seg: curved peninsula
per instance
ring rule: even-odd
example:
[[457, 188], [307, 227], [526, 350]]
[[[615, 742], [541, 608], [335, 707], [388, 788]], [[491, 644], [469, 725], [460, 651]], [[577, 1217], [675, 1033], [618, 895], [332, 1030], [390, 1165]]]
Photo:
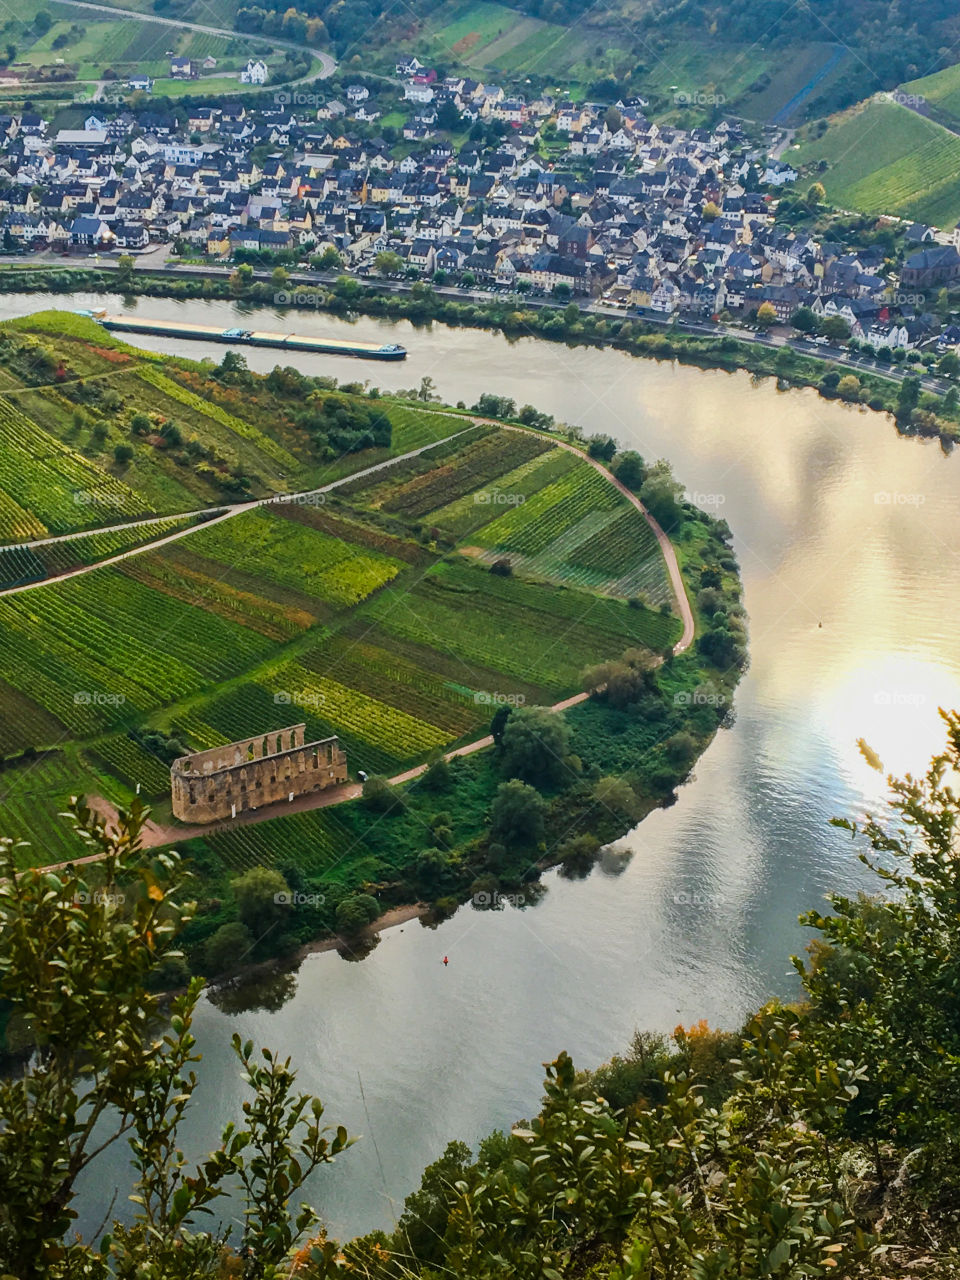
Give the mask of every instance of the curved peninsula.
[[[327, 933], [349, 939], [386, 912], [419, 901], [441, 915], [468, 897], [478, 907], [535, 903], [542, 869], [558, 863], [575, 876], [654, 807], [668, 803], [726, 717], [746, 654], [738, 572], [726, 527], [685, 502], [666, 465], [621, 452], [610, 437], [561, 436], [545, 418], [501, 422], [483, 402], [472, 415], [345, 387], [286, 368], [255, 376], [233, 352], [219, 366], [152, 356], [125, 346], [82, 317], [43, 312], [0, 329], [7, 367], [19, 383], [0, 394], [9, 451], [18, 438], [48, 441], [48, 485], [28, 490], [7, 466], [6, 594], [0, 610], [18, 645], [0, 688], [6, 716], [4, 832], [31, 841], [20, 861], [50, 867], [84, 859], [83, 842], [55, 815], [69, 789], [105, 817], [148, 801], [154, 809], [140, 836], [144, 847], [175, 846], [198, 878], [200, 907], [185, 936], [190, 967], [211, 973], [286, 952]], [[52, 539], [87, 548], [86, 563], [19, 584], [12, 577]], [[170, 808], [170, 764], [197, 761], [184, 775], [203, 821], [177, 823]], [[226, 774], [216, 805], [199, 792], [214, 766]], [[50, 804], [17, 805], [29, 773], [32, 797], [48, 789]], [[317, 746], [336, 764], [319, 783]], [[113, 549], [127, 524], [135, 545]]]

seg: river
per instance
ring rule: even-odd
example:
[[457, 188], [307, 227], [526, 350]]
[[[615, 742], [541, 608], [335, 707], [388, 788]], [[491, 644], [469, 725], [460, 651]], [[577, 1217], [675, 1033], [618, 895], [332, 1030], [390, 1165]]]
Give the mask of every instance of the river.
[[[806, 944], [796, 916], [832, 890], [852, 891], [867, 883], [847, 835], [827, 826], [829, 818], [879, 802], [883, 784], [859, 757], [855, 740], [863, 735], [893, 771], [919, 770], [943, 741], [937, 706], [960, 706], [960, 567], [957, 532], [958, 465], [936, 442], [899, 438], [890, 419], [802, 391], [779, 393], [771, 380], [636, 359], [621, 353], [439, 326], [424, 329], [363, 318], [349, 328], [356, 339], [401, 341], [410, 353], [401, 365], [292, 354], [299, 368], [397, 389], [431, 376], [444, 399], [472, 402], [485, 390], [509, 395], [592, 431], [608, 431], [649, 459], [666, 456], [693, 498], [728, 519], [742, 566], [750, 625], [751, 665], [738, 691], [736, 724], [718, 736], [673, 808], [655, 813], [620, 844], [633, 858], [597, 869], [582, 883], [547, 876], [549, 890], [535, 909], [480, 913], [465, 907], [435, 931], [411, 924], [385, 932], [378, 948], [360, 964], [327, 952], [308, 957], [296, 978], [296, 992], [279, 1011], [228, 1015], [202, 1002], [194, 1025], [204, 1057], [186, 1145], [192, 1156], [212, 1147], [224, 1122], [238, 1114], [243, 1091], [228, 1043], [233, 1030], [294, 1057], [301, 1085], [324, 1099], [328, 1117], [364, 1137], [334, 1167], [316, 1174], [309, 1191], [337, 1236], [389, 1225], [423, 1169], [453, 1137], [470, 1142], [537, 1110], [543, 1062], [567, 1048], [579, 1066], [594, 1066], [626, 1045], [635, 1026], [665, 1030], [700, 1019], [731, 1028], [767, 997], [797, 989], [788, 956]], [[137, 314], [233, 326], [245, 312], [232, 303], [140, 299]], [[123, 1173], [123, 1154], [117, 1151], [85, 1188], [83, 1223], [95, 1227]], [[312, 334], [340, 334], [348, 323], [312, 310], [259, 313], [262, 326]], [[222, 357], [223, 347], [127, 338], [157, 350]], [[26, 313], [46, 303], [39, 295], [0, 296], [0, 317]], [[75, 294], [57, 305], [121, 307], [117, 298]], [[269, 370], [279, 354], [250, 349], [250, 367]]]

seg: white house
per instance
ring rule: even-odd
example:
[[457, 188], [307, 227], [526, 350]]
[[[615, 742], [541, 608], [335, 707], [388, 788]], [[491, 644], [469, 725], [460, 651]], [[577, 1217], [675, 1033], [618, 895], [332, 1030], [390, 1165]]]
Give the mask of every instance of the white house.
[[247, 62], [246, 66], [241, 72], [240, 77], [241, 83], [262, 85], [267, 81], [269, 72], [267, 66], [262, 60], [250, 60]]
[[797, 171], [784, 163], [777, 161], [768, 163], [761, 177], [761, 182], [778, 187], [796, 181], [798, 177]]
[[422, 84], [414, 82], [408, 82], [404, 88], [404, 98], [407, 100], [424, 104], [432, 102], [435, 96], [433, 88], [427, 84]]

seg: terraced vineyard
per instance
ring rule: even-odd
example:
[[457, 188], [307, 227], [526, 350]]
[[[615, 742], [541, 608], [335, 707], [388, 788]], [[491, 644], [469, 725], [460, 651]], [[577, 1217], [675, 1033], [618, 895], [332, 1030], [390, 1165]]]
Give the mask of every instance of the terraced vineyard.
[[190, 541], [190, 551], [220, 565], [239, 570], [251, 571], [273, 583], [339, 605], [354, 605], [397, 575], [403, 564], [379, 552], [365, 549], [260, 508], [199, 532]]
[[[832, 119], [826, 134], [803, 143], [799, 150], [786, 154], [791, 163], [810, 166], [811, 175], [823, 181], [830, 200], [842, 208], [897, 215], [945, 227], [954, 225], [960, 216], [960, 202], [955, 177], [960, 160], [960, 139], [942, 126], [897, 103], [874, 100]], [[826, 162], [826, 171], [819, 171], [820, 160]]]
[[133, 548], [152, 543], [195, 522], [190, 516], [149, 522], [149, 524], [103, 531], [41, 544], [35, 547], [23, 546], [0, 549], [0, 590], [25, 583], [62, 575], [82, 566], [92, 565]]
[[150, 514], [147, 504], [121, 481], [97, 468], [83, 457], [51, 437], [8, 400], [0, 396], [0, 490], [5, 497], [0, 503], [0, 541], [9, 542], [103, 524], [105, 511], [113, 520]]
[[141, 796], [150, 799], [162, 798], [168, 794], [170, 786], [170, 769], [164, 763], [127, 735], [118, 734], [98, 741], [92, 753], [105, 764], [109, 770], [118, 776], [135, 792], [139, 786]]
[[[339, 735], [351, 771], [391, 774], [485, 732], [495, 698], [547, 704], [578, 691], [583, 668], [637, 645], [660, 651], [675, 642], [681, 626], [671, 612], [639, 605], [640, 593], [655, 605], [670, 600], [660, 552], [641, 514], [596, 469], [543, 436], [382, 401], [395, 431], [391, 446], [349, 456], [354, 471], [403, 448], [433, 447], [315, 498], [252, 507], [110, 566], [0, 597], [0, 755], [62, 745], [41, 779], [45, 795], [61, 797], [91, 789], [120, 802], [135, 791], [166, 804], [168, 766], [137, 743], [142, 730], [158, 731], [197, 750], [302, 721], [310, 738]], [[52, 430], [65, 401], [59, 389], [41, 388], [28, 393], [51, 419], [46, 430], [0, 391], [0, 534], [21, 544], [51, 528], [102, 521], [103, 507], [75, 503], [74, 490], [97, 491], [131, 516], [146, 505], [136, 490], [71, 447]], [[204, 449], [227, 437], [276, 468], [300, 465], [284, 439], [267, 434], [268, 410], [276, 391], [254, 384], [245, 418], [242, 397], [212, 383], [210, 404], [193, 390], [203, 378], [134, 359], [119, 365], [108, 385], [130, 412], [155, 392], [154, 427], [176, 410]], [[381, 866], [390, 854], [359, 839], [348, 819], [313, 813], [212, 838], [211, 846], [229, 867], [286, 857], [336, 876], [355, 873], [366, 858]], [[0, 548], [0, 584], [24, 583], [107, 557], [182, 528], [186, 519], [172, 517], [46, 544]], [[0, 830], [19, 833], [27, 817], [26, 765], [8, 769], [10, 784], [0, 800]], [[490, 572], [490, 562], [506, 558], [514, 566], [511, 577]], [[69, 342], [91, 345], [82, 329]]]

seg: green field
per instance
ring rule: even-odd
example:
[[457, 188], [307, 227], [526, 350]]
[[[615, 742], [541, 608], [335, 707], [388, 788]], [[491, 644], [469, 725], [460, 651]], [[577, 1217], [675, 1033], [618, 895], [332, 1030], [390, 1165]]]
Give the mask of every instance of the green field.
[[[874, 100], [832, 119], [824, 136], [803, 141], [799, 148], [787, 152], [785, 158], [804, 167], [811, 178], [820, 178], [832, 203], [839, 207], [873, 214], [888, 213], [949, 228], [960, 219], [960, 189], [955, 178], [960, 167], [960, 139], [939, 125], [894, 102]], [[826, 161], [827, 167], [821, 171], [819, 161]]]

